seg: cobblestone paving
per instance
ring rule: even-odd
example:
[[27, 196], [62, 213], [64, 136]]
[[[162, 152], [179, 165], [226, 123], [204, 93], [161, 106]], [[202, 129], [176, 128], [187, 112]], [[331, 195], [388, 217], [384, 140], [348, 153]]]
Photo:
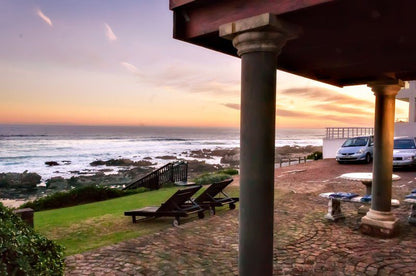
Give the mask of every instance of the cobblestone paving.
[[[274, 275], [416, 275], [416, 230], [406, 223], [407, 208], [402, 207], [396, 210], [396, 215], [400, 216], [402, 228], [399, 236], [392, 239], [379, 239], [361, 235], [358, 230], [359, 217], [355, 208], [346, 208], [346, 220], [335, 223], [328, 222], [323, 219], [325, 203], [321, 201], [318, 205], [305, 206], [309, 212], [291, 209], [290, 201], [285, 204], [279, 204], [276, 213], [274, 263]], [[238, 210], [233, 210], [219, 215], [186, 223], [181, 226], [148, 236], [142, 237], [66, 258], [66, 275], [237, 275], [238, 271], [237, 259], [238, 251]], [[313, 204], [315, 198], [309, 198]], [[295, 201], [302, 200], [296, 197]]]
[[[362, 235], [358, 230], [361, 215], [358, 216], [356, 207], [345, 203], [342, 207], [347, 219], [334, 223], [326, 221], [323, 217], [326, 212], [326, 201], [318, 196], [319, 191], [309, 193], [288, 192], [282, 200], [276, 200], [275, 216], [274, 275], [416, 275], [416, 227], [407, 224], [408, 206], [404, 205], [392, 211], [400, 219], [401, 231], [397, 237], [390, 239], [381, 239]], [[164, 231], [66, 258], [66, 275], [238, 275], [238, 210], [227, 210], [214, 216], [207, 215], [204, 219], [187, 222], [177, 228], [172, 227]], [[359, 184], [355, 184], [360, 189], [364, 188]], [[407, 183], [406, 179], [401, 183]]]
[[237, 224], [238, 210], [232, 210], [223, 215], [211, 216], [204, 219], [185, 223], [176, 228], [173, 227], [165, 231], [148, 236], [138, 238], [82, 254], [66, 257], [67, 275], [230, 275], [237, 274], [237, 255], [238, 249]]

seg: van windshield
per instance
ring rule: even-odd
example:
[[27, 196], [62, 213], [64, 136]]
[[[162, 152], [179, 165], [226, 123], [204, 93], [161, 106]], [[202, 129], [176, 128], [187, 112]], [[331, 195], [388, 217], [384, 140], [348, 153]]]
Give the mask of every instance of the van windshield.
[[350, 138], [346, 140], [342, 146], [343, 147], [351, 147], [366, 146], [368, 141], [368, 137], [360, 137], [358, 138]]

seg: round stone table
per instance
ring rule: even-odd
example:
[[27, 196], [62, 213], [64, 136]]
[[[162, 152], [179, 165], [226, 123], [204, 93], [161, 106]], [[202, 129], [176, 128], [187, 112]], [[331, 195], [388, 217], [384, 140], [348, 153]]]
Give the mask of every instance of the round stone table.
[[[367, 186], [366, 187], [366, 195], [371, 195], [371, 190], [373, 175], [371, 172], [361, 172], [359, 173], [349, 173], [343, 174], [339, 177], [341, 178], [354, 181], [361, 181], [363, 185]], [[400, 176], [393, 174], [392, 175], [392, 181], [396, 181], [400, 179]]]

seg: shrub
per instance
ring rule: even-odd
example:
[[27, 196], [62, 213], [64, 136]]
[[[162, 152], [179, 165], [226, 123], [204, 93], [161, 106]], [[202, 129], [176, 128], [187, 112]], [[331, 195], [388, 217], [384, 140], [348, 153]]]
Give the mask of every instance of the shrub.
[[41, 235], [37, 233], [29, 226], [16, 216], [7, 208], [0, 203], [0, 275], [63, 275], [64, 269], [63, 252], [63, 248]]
[[237, 169], [229, 168], [228, 169], [224, 169], [219, 171], [218, 173], [221, 173], [231, 175], [238, 175], [238, 171]]
[[35, 200], [24, 204], [19, 208], [31, 208], [36, 211], [40, 211], [44, 210], [60, 208], [72, 206], [99, 201], [110, 199], [133, 194], [143, 192], [147, 190], [146, 188], [140, 188], [133, 190], [125, 190], [127, 191], [100, 186], [84, 186], [86, 187], [76, 188], [69, 191], [58, 192]]
[[321, 151], [315, 151], [315, 152], [307, 156], [307, 159], [313, 159], [315, 160], [322, 159], [323, 155]]
[[194, 179], [194, 182], [199, 185], [204, 185], [211, 184], [215, 182], [219, 182], [232, 177], [228, 174], [222, 173], [206, 173], [208, 174], [204, 174]]

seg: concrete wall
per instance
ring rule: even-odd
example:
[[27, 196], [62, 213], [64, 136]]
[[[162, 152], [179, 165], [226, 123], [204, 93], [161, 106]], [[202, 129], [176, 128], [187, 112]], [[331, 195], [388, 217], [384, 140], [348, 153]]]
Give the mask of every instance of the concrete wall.
[[346, 139], [347, 138], [337, 139], [328, 139], [324, 138], [323, 141], [323, 159], [334, 158], [336, 157], [336, 153], [338, 149], [339, 149]]
[[395, 136], [405, 136], [416, 137], [416, 123], [409, 123], [405, 122], [407, 123], [395, 123], [394, 137]]

